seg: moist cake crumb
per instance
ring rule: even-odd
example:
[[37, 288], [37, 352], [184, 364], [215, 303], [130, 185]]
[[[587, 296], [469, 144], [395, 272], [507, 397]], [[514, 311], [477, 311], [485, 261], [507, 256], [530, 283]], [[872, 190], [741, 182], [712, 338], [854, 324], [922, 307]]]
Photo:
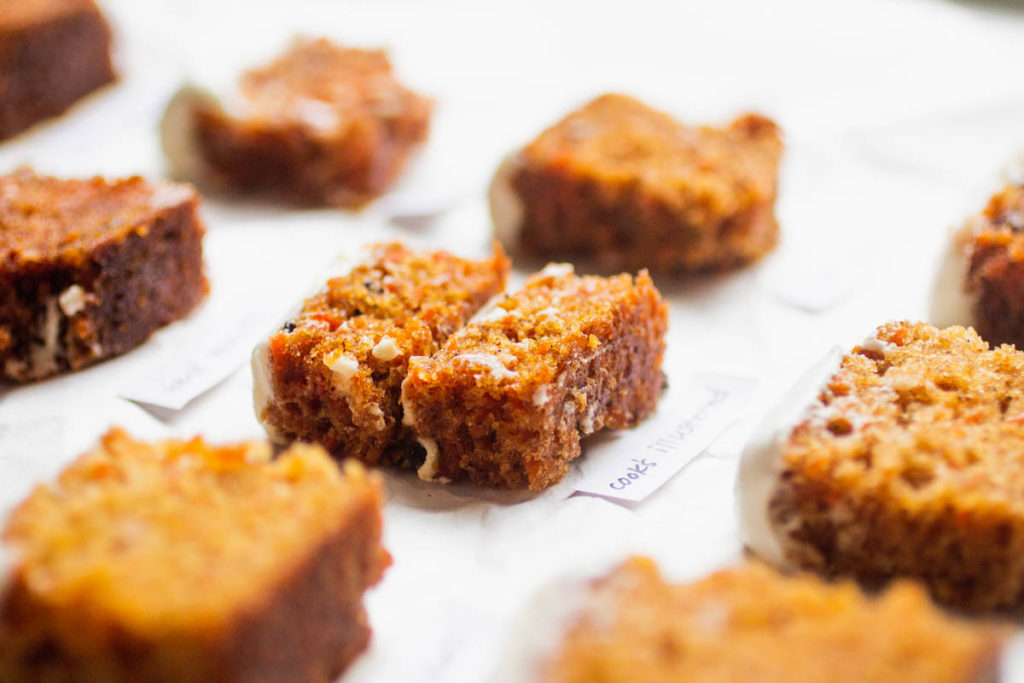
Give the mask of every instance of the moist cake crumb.
[[592, 583], [553, 654], [541, 663], [539, 679], [547, 683], [691, 681], [827, 682], [979, 683], [998, 679], [999, 652], [1010, 629], [952, 619], [935, 608], [920, 588], [905, 581], [877, 596], [867, 598], [851, 583], [828, 584], [809, 576], [788, 577], [754, 563], [719, 572], [688, 584], [668, 584], [648, 558], [632, 558], [608, 575]]
[[404, 444], [403, 415], [399, 401], [401, 385], [412, 357], [431, 354], [505, 286], [509, 263], [497, 245], [491, 258], [473, 262], [442, 251], [415, 251], [395, 242], [370, 246], [366, 258], [347, 272], [329, 280], [321, 291], [307, 300], [296, 317], [253, 352], [254, 398], [257, 415], [273, 440], [286, 443], [296, 439], [319, 443], [336, 456], [354, 457], [372, 465], [384, 460], [392, 464], [419, 466], [409, 452], [414, 446]]
[[306, 681], [324, 683], [334, 680], [367, 645], [370, 632], [362, 602], [364, 590], [376, 583], [391, 560], [380, 544], [382, 493], [379, 480], [353, 461], [337, 466], [320, 447], [297, 444], [272, 461], [266, 442], [211, 447], [199, 439], [143, 443], [113, 429], [92, 452], [67, 467], [54, 483], [38, 487], [8, 518], [2, 541], [14, 557], [10, 581], [0, 595], [0, 678], [7, 683], [38, 681]]
[[779, 544], [783, 564], [832, 576], [850, 576], [871, 587], [901, 576], [916, 578], [928, 587], [939, 602], [964, 611], [1021, 614], [1024, 607], [1024, 503], [1021, 498], [1024, 465], [1024, 353], [1010, 346], [991, 347], [972, 330], [959, 327], [940, 329], [922, 323], [896, 322], [883, 325], [869, 340], [846, 355], [804, 417], [770, 457], [778, 459], [764, 513]]
[[608, 270], [705, 271], [729, 268], [756, 260], [776, 245], [778, 229], [774, 213], [778, 166], [782, 145], [778, 127], [769, 119], [753, 114], [742, 116], [724, 128], [686, 126], [630, 97], [613, 94], [601, 96], [562, 119], [500, 165], [489, 192], [496, 237], [513, 252], [541, 258], [587, 259]]
[[483, 486], [540, 489], [553, 485], [568, 473], [568, 463], [581, 454], [581, 437], [605, 428], [616, 429], [632, 426], [652, 413], [661, 391], [667, 308], [645, 270], [635, 277], [625, 274], [609, 278], [575, 275], [571, 266], [557, 265], [534, 275], [520, 291], [493, 302], [493, 308], [450, 337], [434, 355], [412, 358], [401, 396], [407, 426], [428, 450], [429, 467], [421, 470], [421, 478], [467, 480]]
[[297, 39], [288, 50], [266, 66], [251, 70], [241, 76], [237, 105], [229, 110], [214, 95], [190, 85], [183, 88], [169, 104], [161, 126], [163, 147], [173, 175], [205, 185], [242, 193], [271, 194], [302, 204], [359, 208], [392, 187], [414, 149], [427, 138], [432, 102], [399, 84], [385, 52], [341, 47], [322, 39]]

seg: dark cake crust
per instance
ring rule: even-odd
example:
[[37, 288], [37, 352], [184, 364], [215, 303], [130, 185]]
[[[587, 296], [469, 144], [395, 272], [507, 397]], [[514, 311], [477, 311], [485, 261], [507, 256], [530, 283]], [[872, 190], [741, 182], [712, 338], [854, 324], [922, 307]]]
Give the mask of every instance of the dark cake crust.
[[436, 356], [413, 358], [401, 392], [406, 421], [426, 452], [419, 474], [422, 479], [441, 481], [466, 480], [489, 487], [543, 489], [561, 480], [568, 471], [568, 463], [581, 454], [581, 438], [604, 428], [618, 429], [632, 426], [653, 412], [664, 382], [661, 370], [668, 310], [646, 272], [609, 278], [575, 276], [567, 266], [552, 266], [531, 278], [523, 289], [501, 301], [447, 341]]
[[115, 77], [110, 58], [111, 32], [102, 15], [92, 0], [0, 0], [0, 140], [11, 137], [39, 121], [61, 114], [80, 98], [94, 90], [113, 81]]
[[[667, 271], [711, 271], [731, 268], [756, 260], [776, 245], [778, 228], [774, 213], [778, 165], [782, 150], [780, 131], [773, 121], [755, 114], [744, 115], [723, 128], [683, 126], [668, 116], [623, 95], [604, 95], [571, 114], [547, 130], [504, 165], [492, 188], [492, 210], [499, 235], [511, 251], [548, 259], [588, 259], [607, 269]], [[506, 182], [517, 216], [501, 216], [503, 198], [494, 195]]]
[[185, 185], [151, 184], [138, 177], [121, 180], [64, 180], [41, 176], [24, 169], [0, 179], [0, 232], [5, 240], [0, 250], [0, 375], [10, 381], [25, 382], [80, 368], [138, 347], [158, 328], [186, 316], [209, 290], [202, 266], [203, 225], [198, 213], [199, 196]]

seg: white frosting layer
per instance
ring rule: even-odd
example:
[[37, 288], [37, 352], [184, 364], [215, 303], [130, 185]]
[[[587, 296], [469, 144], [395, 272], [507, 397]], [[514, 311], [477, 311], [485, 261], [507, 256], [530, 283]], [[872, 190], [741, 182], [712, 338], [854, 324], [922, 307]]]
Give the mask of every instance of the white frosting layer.
[[288, 442], [277, 429], [263, 418], [263, 414], [273, 394], [270, 366], [269, 350], [267, 341], [263, 341], [254, 348], [251, 358], [251, 364], [253, 380], [253, 398], [255, 414], [257, 419], [263, 427], [269, 439], [275, 443], [282, 444]]
[[195, 84], [187, 83], [174, 95], [168, 104], [160, 123], [160, 136], [162, 148], [167, 161], [169, 175], [175, 179], [186, 180], [202, 184], [206, 179], [207, 169], [203, 155], [197, 144], [194, 120], [195, 111], [202, 108], [218, 110], [223, 109], [220, 101], [212, 92]]
[[445, 484], [451, 482], [448, 478], [436, 476], [439, 470], [440, 458], [440, 451], [437, 443], [434, 439], [427, 437], [420, 437], [417, 440], [424, 449], [426, 453], [424, 463], [417, 469], [417, 475], [421, 480], [431, 482]]
[[519, 239], [525, 214], [523, 204], [512, 183], [512, 178], [521, 165], [517, 152], [505, 158], [495, 173], [488, 191], [490, 209], [495, 237], [510, 250], [514, 248]]
[[963, 229], [954, 231], [950, 236], [949, 244], [935, 273], [929, 304], [928, 322], [938, 327], [947, 327], [953, 325], [970, 326], [974, 324], [973, 308], [977, 298], [965, 290], [970, 262], [969, 248], [967, 243], [968, 235]]
[[1004, 167], [1002, 175], [1005, 182], [1017, 185], [1024, 185], [1024, 152], [1021, 152]]
[[802, 376], [754, 430], [742, 453], [736, 483], [736, 495], [742, 542], [752, 551], [763, 558], [780, 566], [784, 565], [781, 543], [769, 520], [768, 506], [781, 469], [785, 445], [794, 427], [806, 418], [820, 392], [839, 368], [843, 352], [836, 346]]
[[[257, 419], [264, 428], [270, 440], [280, 444], [288, 441], [274, 426], [263, 420], [262, 415], [266, 407], [273, 398], [273, 385], [271, 377], [269, 350], [267, 341], [263, 341], [254, 348], [251, 358], [251, 364], [253, 379], [253, 391], [254, 407]], [[338, 255], [317, 277], [317, 290], [323, 289], [323, 282], [332, 278], [348, 275], [357, 267], [370, 259], [371, 252], [365, 247], [360, 248]], [[296, 306], [285, 319], [290, 319], [298, 315], [300, 308]], [[383, 416], [379, 421], [383, 424]]]

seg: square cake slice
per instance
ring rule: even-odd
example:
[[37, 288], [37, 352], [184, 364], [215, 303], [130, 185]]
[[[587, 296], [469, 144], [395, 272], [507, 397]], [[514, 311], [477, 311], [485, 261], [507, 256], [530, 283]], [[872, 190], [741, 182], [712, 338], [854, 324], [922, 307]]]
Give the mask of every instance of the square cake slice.
[[939, 602], [964, 611], [1024, 614], [1024, 353], [1011, 346], [990, 347], [972, 329], [959, 327], [940, 329], [922, 323], [894, 322], [881, 326], [875, 334], [822, 372], [819, 394], [804, 399], [803, 412], [791, 424], [767, 424], [755, 433], [743, 453], [738, 484], [747, 543], [757, 553], [783, 566], [811, 570], [830, 577], [853, 577], [872, 588], [900, 576], [921, 580]]
[[103, 438], [100, 446], [71, 464], [54, 484], [40, 486], [11, 514], [2, 538], [13, 557], [13, 568], [0, 595], [0, 680], [10, 683], [45, 681], [129, 681], [330, 683], [366, 647], [370, 633], [362, 600], [364, 590], [376, 583], [391, 560], [380, 544], [382, 492], [378, 480], [353, 461], [340, 467], [318, 447], [298, 444], [272, 461], [265, 442], [214, 447], [197, 440], [141, 443], [114, 429]]
[[110, 56], [111, 33], [107, 24], [93, 0], [0, 0], [0, 140], [13, 136], [40, 121], [60, 114], [85, 95], [113, 81], [115, 77]]
[[274, 441], [285, 443], [298, 439], [319, 443], [336, 456], [354, 457], [372, 465], [384, 459], [401, 465], [405, 458], [395, 442], [400, 438], [402, 414], [399, 402], [401, 387], [411, 358], [431, 355], [487, 301], [504, 290], [509, 264], [497, 244], [492, 258], [476, 261], [459, 258], [445, 251], [416, 251], [397, 243], [372, 245], [303, 305], [299, 313], [253, 352], [254, 396], [256, 414]]
[[17, 382], [36, 380], [69, 370], [76, 370], [135, 348], [160, 327], [186, 316], [209, 291], [202, 260], [202, 241], [205, 230], [199, 215], [199, 196], [188, 186], [162, 182], [150, 183], [141, 178], [70, 180], [37, 175], [25, 168], [0, 178], [0, 377]]
[[704, 683], [755, 681], [762, 683], [862, 683], [982, 683], [999, 679], [999, 654], [1010, 629], [982, 623], [972, 623], [947, 616], [930, 603], [924, 591], [909, 582], [897, 584], [879, 596], [866, 597], [852, 583], [828, 584], [810, 576], [787, 577], [757, 563], [721, 571], [691, 584], [666, 583], [651, 560], [634, 557], [584, 590], [576, 613], [567, 618], [567, 630], [540, 666], [536, 680], [546, 683], [635, 683], [681, 681]]
[[984, 339], [994, 344], [1011, 343], [1024, 349], [1024, 184], [1010, 184], [992, 196], [984, 210], [971, 218], [953, 234], [943, 266], [936, 274], [931, 301], [930, 322], [942, 326], [955, 324], [974, 327]]
[[418, 473], [422, 479], [444, 482], [466, 480], [483, 486], [542, 489], [559, 481], [568, 472], [568, 463], [581, 453], [580, 438], [605, 428], [626, 428], [652, 413], [663, 386], [662, 362], [668, 311], [647, 272], [612, 277], [576, 276], [569, 264], [552, 264], [530, 279], [522, 290], [490, 305], [468, 325], [452, 336], [434, 356], [412, 358], [402, 390], [404, 420], [426, 452]]
[[300, 39], [268, 65], [246, 72], [241, 78], [236, 96], [222, 99], [193, 86], [185, 86], [169, 104], [162, 126], [163, 147], [173, 175], [202, 184], [243, 193], [272, 193], [297, 203], [359, 208], [392, 186], [413, 150], [427, 138], [433, 101], [409, 90], [396, 80], [385, 52], [340, 47], [324, 39]]
[[626, 95], [601, 95], [550, 128], [502, 164], [491, 186], [491, 211], [497, 236], [511, 252], [548, 259], [589, 260], [608, 269], [667, 271], [704, 271], [728, 268], [756, 260], [776, 245], [778, 228], [774, 212], [778, 165], [782, 150], [779, 128], [769, 119], [748, 113], [723, 128], [686, 126]]

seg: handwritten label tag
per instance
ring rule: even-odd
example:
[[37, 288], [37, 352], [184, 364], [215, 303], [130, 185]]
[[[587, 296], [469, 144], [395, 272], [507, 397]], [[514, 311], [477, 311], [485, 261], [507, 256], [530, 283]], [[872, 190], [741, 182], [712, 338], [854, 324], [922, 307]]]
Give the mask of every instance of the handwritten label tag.
[[684, 466], [708, 448], [721, 433], [738, 418], [757, 382], [753, 379], [711, 374], [696, 374], [682, 387], [670, 387], [662, 398], [655, 413], [637, 428], [610, 433], [608, 439], [590, 448], [580, 464], [582, 475], [575, 485], [577, 491], [634, 502], [642, 500], [661, 486]]
[[120, 394], [122, 398], [141, 403], [177, 410], [181, 410], [185, 405], [223, 380], [246, 362], [256, 343], [267, 334], [281, 314], [261, 310], [247, 309], [219, 316], [203, 316], [217, 319], [213, 325], [194, 325], [194, 329], [205, 330], [202, 339], [170, 340], [152, 371]]

